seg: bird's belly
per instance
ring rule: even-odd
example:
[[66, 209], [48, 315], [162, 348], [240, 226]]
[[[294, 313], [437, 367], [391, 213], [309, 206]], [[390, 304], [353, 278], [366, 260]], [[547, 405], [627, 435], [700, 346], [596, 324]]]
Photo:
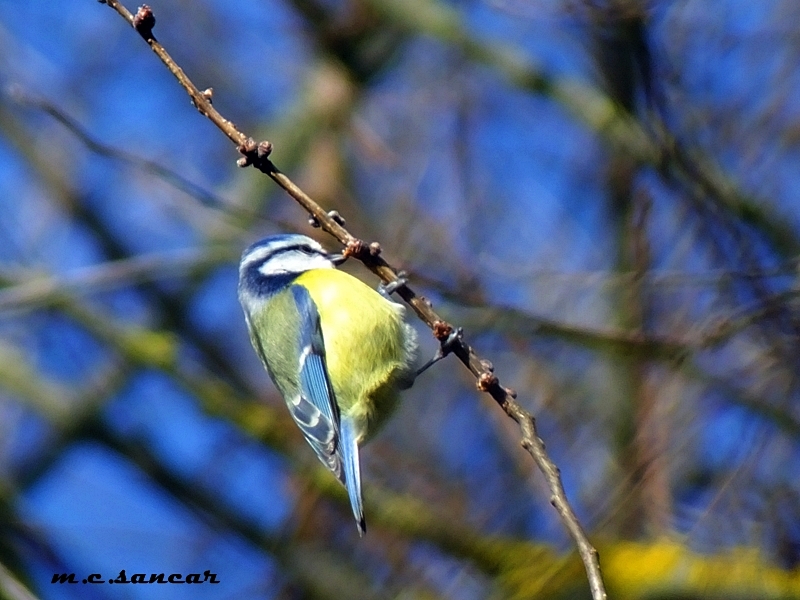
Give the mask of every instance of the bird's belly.
[[344, 272], [333, 270], [311, 270], [300, 276], [296, 282], [307, 288], [318, 308], [326, 352], [326, 362], [331, 381], [342, 413], [356, 420], [362, 437], [368, 437], [377, 430], [396, 404], [398, 380], [408, 377], [414, 357], [408, 355], [402, 307], [386, 299], [360, 281]]

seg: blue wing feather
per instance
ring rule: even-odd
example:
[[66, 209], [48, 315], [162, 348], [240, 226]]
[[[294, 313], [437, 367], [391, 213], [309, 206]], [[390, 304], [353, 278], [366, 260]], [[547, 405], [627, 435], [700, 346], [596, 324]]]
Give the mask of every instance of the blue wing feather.
[[363, 513], [358, 446], [354, 425], [348, 417], [340, 421], [340, 413], [326, 367], [324, 342], [318, 310], [306, 288], [295, 284], [291, 289], [300, 316], [299, 361], [301, 395], [291, 405], [295, 419], [319, 457], [336, 475], [347, 489], [353, 512], [361, 535], [365, 532], [365, 522]]
[[299, 339], [300, 361], [300, 382], [302, 391], [318, 410], [322, 412], [331, 423], [335, 424], [338, 430], [339, 412], [325, 363], [325, 351], [318, 309], [305, 288], [295, 284], [291, 289], [300, 317], [300, 334]]
[[313, 351], [301, 356], [300, 373], [300, 384], [303, 392], [331, 423], [335, 423], [339, 417], [329, 381], [323, 355]]
[[295, 285], [290, 288], [299, 316], [299, 368], [300, 394], [289, 402], [289, 408], [308, 441], [322, 462], [331, 469], [340, 480], [344, 483], [344, 475], [342, 471], [341, 457], [338, 451], [340, 417], [332, 386], [330, 382], [325, 363], [325, 350], [318, 310], [305, 287]]

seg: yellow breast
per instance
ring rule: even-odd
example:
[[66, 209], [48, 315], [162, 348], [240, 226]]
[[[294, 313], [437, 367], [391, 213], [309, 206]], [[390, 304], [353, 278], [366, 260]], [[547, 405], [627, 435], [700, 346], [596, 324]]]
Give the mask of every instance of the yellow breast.
[[408, 379], [414, 355], [409, 356], [407, 334], [403, 321], [404, 308], [388, 300], [359, 280], [344, 272], [333, 269], [316, 269], [302, 273], [295, 282], [307, 288], [319, 311], [327, 358], [328, 371], [342, 412], [357, 420], [365, 438], [374, 432], [393, 409], [397, 399], [397, 379]]

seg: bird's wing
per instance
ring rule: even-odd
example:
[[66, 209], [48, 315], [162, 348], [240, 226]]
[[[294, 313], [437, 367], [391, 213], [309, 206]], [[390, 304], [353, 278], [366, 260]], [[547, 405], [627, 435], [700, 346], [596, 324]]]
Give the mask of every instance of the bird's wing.
[[318, 310], [305, 287], [294, 285], [291, 289], [299, 316], [299, 381], [300, 393], [292, 398], [287, 398], [287, 404], [293, 417], [322, 462], [331, 469], [338, 478], [344, 482], [341, 455], [339, 451], [340, 439], [340, 414], [328, 373], [325, 361], [325, 350]]
[[365, 532], [365, 522], [363, 514], [357, 434], [353, 422], [347, 417], [340, 419], [340, 414], [326, 366], [324, 342], [318, 310], [306, 288], [296, 285], [291, 288], [300, 318], [300, 395], [290, 406], [293, 416], [319, 457], [337, 476], [347, 489], [353, 512], [361, 535]]

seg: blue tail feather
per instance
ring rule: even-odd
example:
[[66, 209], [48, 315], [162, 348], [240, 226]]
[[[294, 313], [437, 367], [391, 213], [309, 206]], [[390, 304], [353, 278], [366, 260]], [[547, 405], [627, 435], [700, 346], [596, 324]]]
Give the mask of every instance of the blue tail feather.
[[341, 422], [341, 443], [340, 447], [343, 463], [344, 481], [350, 500], [352, 510], [357, 523], [360, 535], [364, 535], [366, 531], [366, 525], [363, 510], [360, 473], [359, 452], [354, 424], [350, 418], [344, 417]]

